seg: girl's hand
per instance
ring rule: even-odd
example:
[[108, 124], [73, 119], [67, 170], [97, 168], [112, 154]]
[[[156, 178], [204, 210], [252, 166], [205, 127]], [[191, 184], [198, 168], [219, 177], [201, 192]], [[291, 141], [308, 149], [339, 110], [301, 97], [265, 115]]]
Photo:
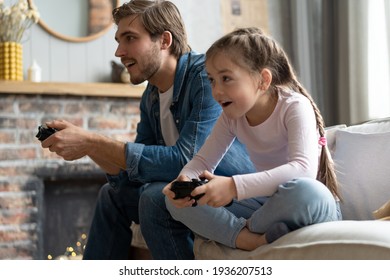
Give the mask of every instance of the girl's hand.
[[205, 184], [196, 188], [190, 195], [195, 196], [204, 193], [204, 196], [197, 201], [199, 205], [204, 205], [206, 204], [213, 207], [219, 207], [224, 206], [231, 202], [233, 198], [237, 198], [237, 194], [236, 187], [234, 181], [231, 177], [218, 176], [211, 173], [205, 170], [199, 177], [203, 178], [209, 181]]
[[[175, 193], [171, 191], [171, 187], [173, 182], [171, 182], [163, 188], [162, 192], [166, 195], [174, 206], [178, 208], [190, 207], [191, 206], [195, 203], [195, 200], [189, 197], [184, 198], [180, 199], [174, 199], [175, 195]], [[174, 181], [190, 181], [190, 180], [187, 176], [183, 175], [181, 175]]]

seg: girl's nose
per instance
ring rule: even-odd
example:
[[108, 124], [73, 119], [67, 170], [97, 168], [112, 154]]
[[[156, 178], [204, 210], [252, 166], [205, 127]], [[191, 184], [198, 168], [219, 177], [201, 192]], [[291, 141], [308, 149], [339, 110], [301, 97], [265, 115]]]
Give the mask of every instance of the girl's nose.
[[213, 90], [214, 95], [219, 96], [223, 94], [223, 93], [220, 86], [216, 83], [213, 85], [212, 91]]

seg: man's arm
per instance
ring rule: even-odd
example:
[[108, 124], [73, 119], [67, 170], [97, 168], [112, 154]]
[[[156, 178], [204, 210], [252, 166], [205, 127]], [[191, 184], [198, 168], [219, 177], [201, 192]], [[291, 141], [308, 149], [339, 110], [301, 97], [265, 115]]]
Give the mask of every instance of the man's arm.
[[92, 144], [89, 152], [87, 155], [97, 164], [108, 174], [113, 175], [117, 175], [120, 171], [126, 169], [125, 151], [125, 143], [106, 137], [101, 135], [95, 134], [96, 139], [91, 142]]
[[94, 133], [84, 130], [66, 121], [60, 120], [56, 120], [47, 123], [47, 126], [57, 129], [57, 132], [42, 142], [42, 148], [49, 148], [50, 152], [54, 152], [65, 159], [70, 161], [79, 159], [85, 156], [88, 156], [108, 174], [115, 175], [119, 173], [120, 169], [126, 169], [125, 152], [125, 143]]

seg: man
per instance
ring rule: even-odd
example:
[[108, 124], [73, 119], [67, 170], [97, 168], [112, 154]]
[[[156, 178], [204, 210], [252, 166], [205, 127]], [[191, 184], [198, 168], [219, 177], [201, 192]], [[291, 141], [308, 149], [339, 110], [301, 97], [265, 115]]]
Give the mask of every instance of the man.
[[[46, 125], [60, 130], [41, 143], [43, 147], [49, 149], [67, 160], [75, 160], [87, 155], [107, 173], [108, 184], [104, 185], [100, 192], [83, 259], [127, 259], [132, 237], [130, 227], [131, 222], [140, 223], [142, 233], [154, 259], [193, 259], [193, 237], [191, 232], [182, 224], [173, 220], [166, 209], [162, 190], [165, 185], [176, 177], [182, 168], [201, 147], [221, 112], [220, 106], [213, 100], [209, 83], [204, 68], [204, 55], [194, 53], [188, 45], [184, 24], [177, 7], [169, 1], [132, 0], [113, 10], [113, 16], [118, 28], [115, 36], [118, 46], [115, 54], [127, 68], [132, 84], [138, 84], [148, 80], [148, 86], [143, 94], [140, 106], [140, 116], [135, 143], [123, 143], [79, 128], [65, 121], [52, 121]], [[227, 156], [222, 160], [216, 173], [224, 175], [254, 171], [244, 149], [238, 142], [231, 147]]]

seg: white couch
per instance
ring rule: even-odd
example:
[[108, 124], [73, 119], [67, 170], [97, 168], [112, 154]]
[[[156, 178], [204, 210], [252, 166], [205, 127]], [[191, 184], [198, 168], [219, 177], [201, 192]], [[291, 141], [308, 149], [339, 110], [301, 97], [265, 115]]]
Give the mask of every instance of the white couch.
[[[249, 252], [230, 248], [196, 235], [194, 246], [195, 259], [351, 259], [390, 259], [390, 224], [389, 217], [379, 220], [374, 220], [373, 212], [390, 200], [390, 117], [365, 123], [360, 125], [350, 126], [340, 125], [327, 128], [327, 141], [334, 160], [339, 181], [341, 185], [341, 192], [343, 199], [341, 206], [344, 221], [330, 222], [308, 226], [292, 232], [270, 244]], [[139, 230], [139, 226], [133, 225], [134, 237], [133, 246], [146, 248]], [[375, 214], [377, 218], [390, 215], [390, 203]]]

